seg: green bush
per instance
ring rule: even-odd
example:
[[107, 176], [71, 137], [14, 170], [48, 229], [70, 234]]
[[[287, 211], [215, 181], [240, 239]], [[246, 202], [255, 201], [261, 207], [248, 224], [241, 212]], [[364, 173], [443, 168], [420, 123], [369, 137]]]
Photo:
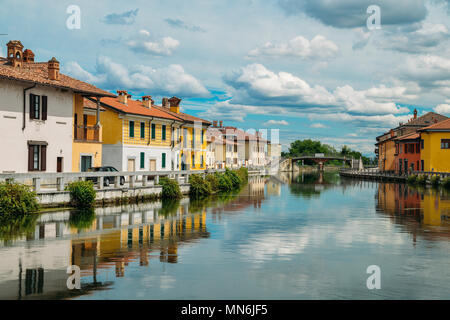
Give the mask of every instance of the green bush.
[[219, 191], [223, 192], [227, 192], [233, 190], [233, 184], [231, 180], [230, 179], [229, 175], [228, 175], [224, 173], [218, 175], [218, 185]]
[[0, 183], [0, 215], [17, 214], [24, 214], [39, 211], [39, 205], [36, 197], [36, 193], [32, 191], [30, 187], [23, 184], [17, 183], [13, 181], [9, 181]]
[[219, 175], [217, 174], [209, 174], [206, 176], [206, 180], [209, 184], [211, 188], [211, 191], [214, 193], [219, 191]]
[[182, 195], [179, 184], [176, 180], [173, 180], [166, 177], [161, 177], [159, 181], [159, 185], [162, 185], [162, 190], [161, 197], [164, 199], [178, 199], [182, 197]]
[[408, 176], [407, 181], [407, 183], [411, 184], [415, 184], [417, 181], [417, 175], [413, 175], [415, 174]]
[[428, 176], [426, 175], [419, 175], [416, 181], [417, 181], [417, 183], [421, 185], [425, 185], [426, 184], [428, 180]]
[[242, 182], [245, 183], [248, 181], [248, 169], [244, 167], [242, 167], [237, 170], [236, 171], [238, 175], [241, 179]]
[[233, 190], [234, 189], [236, 189], [240, 187], [242, 183], [242, 182], [240, 178], [236, 172], [231, 170], [227, 169], [226, 168], [225, 175], [228, 176], [231, 182]]
[[431, 184], [435, 187], [439, 186], [441, 181], [440, 177], [439, 175], [435, 175], [431, 177]]
[[200, 175], [196, 174], [193, 174], [189, 176], [190, 191], [190, 196], [197, 198], [199, 198], [207, 196], [211, 194], [212, 192], [211, 186], [209, 182]]
[[96, 196], [96, 192], [94, 189], [94, 183], [91, 181], [76, 181], [68, 184], [66, 188], [70, 193], [71, 201], [72, 205], [78, 208], [89, 208], [93, 206], [95, 201]]
[[442, 186], [447, 189], [450, 189], [450, 177], [446, 177], [448, 178], [444, 178], [442, 182]]
[[6, 242], [14, 240], [21, 237], [25, 235], [30, 235], [34, 232], [37, 219], [38, 219], [39, 215], [35, 214], [19, 214], [17, 215], [0, 215], [0, 240]]

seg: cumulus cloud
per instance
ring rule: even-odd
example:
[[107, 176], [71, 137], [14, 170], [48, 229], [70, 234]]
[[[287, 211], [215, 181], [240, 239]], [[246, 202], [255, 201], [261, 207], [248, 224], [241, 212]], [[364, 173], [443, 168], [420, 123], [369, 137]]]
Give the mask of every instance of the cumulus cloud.
[[109, 14], [104, 17], [102, 21], [107, 24], [129, 25], [134, 24], [134, 23], [138, 13], [139, 9], [134, 9], [136, 10], [132, 10], [121, 13], [115, 13]]
[[375, 2], [372, 0], [344, 0], [340, 1], [318, 0], [279, 0], [278, 2], [281, 8], [289, 15], [298, 14], [305, 14], [322, 22], [323, 24], [339, 28], [346, 28], [365, 27], [369, 15], [365, 12], [370, 5], [377, 4], [381, 9], [381, 21], [382, 25], [401, 25], [413, 23], [421, 21], [426, 18], [427, 12], [425, 4], [425, 0], [379, 0]]
[[132, 49], [138, 52], [153, 55], [164, 56], [168, 56], [172, 54], [174, 49], [175, 49], [180, 45], [179, 41], [170, 37], [165, 37], [157, 41], [149, 41], [131, 40], [126, 43]]
[[263, 123], [263, 124], [267, 126], [277, 125], [281, 125], [286, 126], [290, 124], [287, 121], [283, 120], [270, 120]]
[[234, 94], [231, 103], [243, 104], [247, 103], [255, 105], [278, 105], [302, 108], [311, 108], [313, 107], [325, 109], [331, 108], [352, 113], [369, 114], [396, 114], [408, 112], [408, 108], [400, 107], [396, 103], [388, 101], [391, 99], [409, 99], [413, 97], [405, 94], [406, 88], [388, 88], [383, 86], [366, 90], [359, 91], [354, 89], [348, 85], [338, 87], [332, 92], [328, 91], [325, 87], [318, 85], [312, 86], [302, 79], [286, 72], [282, 72], [276, 73], [269, 70], [260, 64], [251, 64], [230, 76], [225, 77], [225, 82], [233, 88]]
[[381, 48], [403, 52], [408, 53], [423, 53], [439, 49], [446, 41], [450, 39], [450, 34], [448, 29], [444, 24], [423, 23], [409, 28], [400, 27], [386, 32], [386, 36], [378, 41], [377, 42]]
[[269, 56], [274, 57], [279, 57], [286, 56], [297, 57], [303, 59], [330, 59], [336, 57], [339, 51], [338, 46], [333, 42], [320, 35], [316, 35], [311, 41], [302, 36], [298, 36], [290, 40], [286, 43], [279, 43], [275, 44], [268, 41], [264, 46], [251, 50], [248, 54], [249, 57]]
[[436, 106], [433, 110], [437, 113], [438, 113], [446, 115], [450, 115], [450, 100], [446, 100], [447, 103], [443, 104], [440, 104]]
[[175, 28], [183, 29], [188, 31], [195, 32], [205, 32], [207, 31], [198, 26], [191, 24], [185, 22], [179, 19], [174, 19], [168, 18], [164, 20], [166, 23]]
[[82, 80], [87, 81], [105, 87], [110, 90], [123, 89], [148, 91], [149, 94], [160, 95], [179, 95], [189, 97], [208, 96], [209, 92], [195, 77], [185, 72], [182, 66], [174, 64], [161, 68], [154, 68], [142, 65], [138, 65], [130, 67], [126, 67], [104, 56], [102, 56], [97, 59], [96, 71], [95, 75], [85, 70], [75, 62], [68, 63], [66, 69], [68, 73]]

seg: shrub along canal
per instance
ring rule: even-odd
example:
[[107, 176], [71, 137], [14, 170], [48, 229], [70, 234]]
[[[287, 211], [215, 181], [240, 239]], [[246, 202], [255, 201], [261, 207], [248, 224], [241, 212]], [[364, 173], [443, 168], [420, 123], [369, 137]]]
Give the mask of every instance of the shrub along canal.
[[[230, 193], [199, 200], [180, 199], [83, 210], [82, 212], [59, 211], [8, 221], [0, 220], [0, 299], [314, 299], [450, 299], [450, 194], [445, 191], [394, 183], [381, 183], [340, 178], [336, 171], [322, 174], [312, 173], [295, 176], [281, 174], [270, 177], [249, 177], [249, 183], [237, 193]], [[67, 285], [67, 268], [74, 265], [81, 269], [81, 289], [68, 290]], [[367, 268], [374, 265], [380, 268], [381, 289], [368, 289], [366, 283], [369, 276]]]

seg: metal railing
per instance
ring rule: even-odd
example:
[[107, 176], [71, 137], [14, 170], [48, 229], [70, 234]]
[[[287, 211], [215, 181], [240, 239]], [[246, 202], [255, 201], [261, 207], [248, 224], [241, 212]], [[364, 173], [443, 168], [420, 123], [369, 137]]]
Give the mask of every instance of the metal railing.
[[[57, 186], [55, 191], [64, 191], [67, 184], [74, 181], [93, 180], [97, 190], [105, 189], [105, 181], [114, 185], [114, 188], [123, 188], [148, 187], [153, 180], [153, 185], [158, 185], [160, 177], [167, 177], [171, 179], [175, 179], [180, 183], [188, 183], [190, 174], [201, 174], [205, 175], [209, 173], [220, 172], [224, 172], [224, 169], [207, 169], [205, 170], [147, 171], [123, 172], [87, 172], [65, 173], [11, 173], [0, 174], [0, 181], [12, 180], [33, 186], [33, 190], [39, 193], [45, 191], [41, 186], [41, 182], [45, 181], [47, 185]], [[124, 179], [128, 186], [120, 186]], [[55, 190], [46, 190], [50, 192]]]

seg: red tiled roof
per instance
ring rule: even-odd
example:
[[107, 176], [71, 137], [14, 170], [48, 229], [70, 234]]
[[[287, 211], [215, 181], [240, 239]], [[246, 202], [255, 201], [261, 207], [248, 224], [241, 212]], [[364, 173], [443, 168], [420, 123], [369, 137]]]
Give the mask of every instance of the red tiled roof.
[[103, 97], [100, 101], [102, 105], [107, 108], [111, 108], [123, 113], [153, 117], [168, 119], [173, 120], [179, 120], [179, 119], [171, 115], [161, 111], [153, 106], [150, 108], [148, 108], [142, 104], [142, 101], [138, 101], [130, 99], [127, 99], [127, 105], [123, 104], [124, 103], [119, 102], [118, 98]]
[[420, 134], [416, 132], [415, 133], [411, 133], [397, 138], [394, 140], [414, 140], [419, 138], [420, 136]]
[[419, 129], [419, 131], [450, 131], [450, 119], [448, 119], [437, 123], [430, 126]]
[[[84, 106], [85, 107], [83, 108], [96, 110], [97, 108], [96, 100], [93, 101], [89, 99], [85, 98], [84, 98], [83, 102]], [[107, 110], [101, 106], [100, 105], [100, 110], [103, 111]]]
[[204, 119], [200, 118], [184, 113], [180, 112], [181, 113], [176, 113], [171, 111], [167, 108], [160, 106], [153, 105], [152, 107], [153, 107], [161, 111], [178, 118], [181, 120], [189, 122], [201, 122], [207, 125], [211, 125], [211, 122]]
[[45, 62], [23, 62], [21, 67], [17, 67], [15, 68], [7, 64], [7, 59], [0, 59], [0, 79], [13, 80], [39, 84], [40, 85], [72, 90], [77, 93], [92, 95], [106, 96], [115, 97], [115, 95], [109, 92], [105, 91], [85, 82], [81, 81], [60, 73], [59, 76], [59, 80], [50, 80], [48, 77], [48, 64]]

